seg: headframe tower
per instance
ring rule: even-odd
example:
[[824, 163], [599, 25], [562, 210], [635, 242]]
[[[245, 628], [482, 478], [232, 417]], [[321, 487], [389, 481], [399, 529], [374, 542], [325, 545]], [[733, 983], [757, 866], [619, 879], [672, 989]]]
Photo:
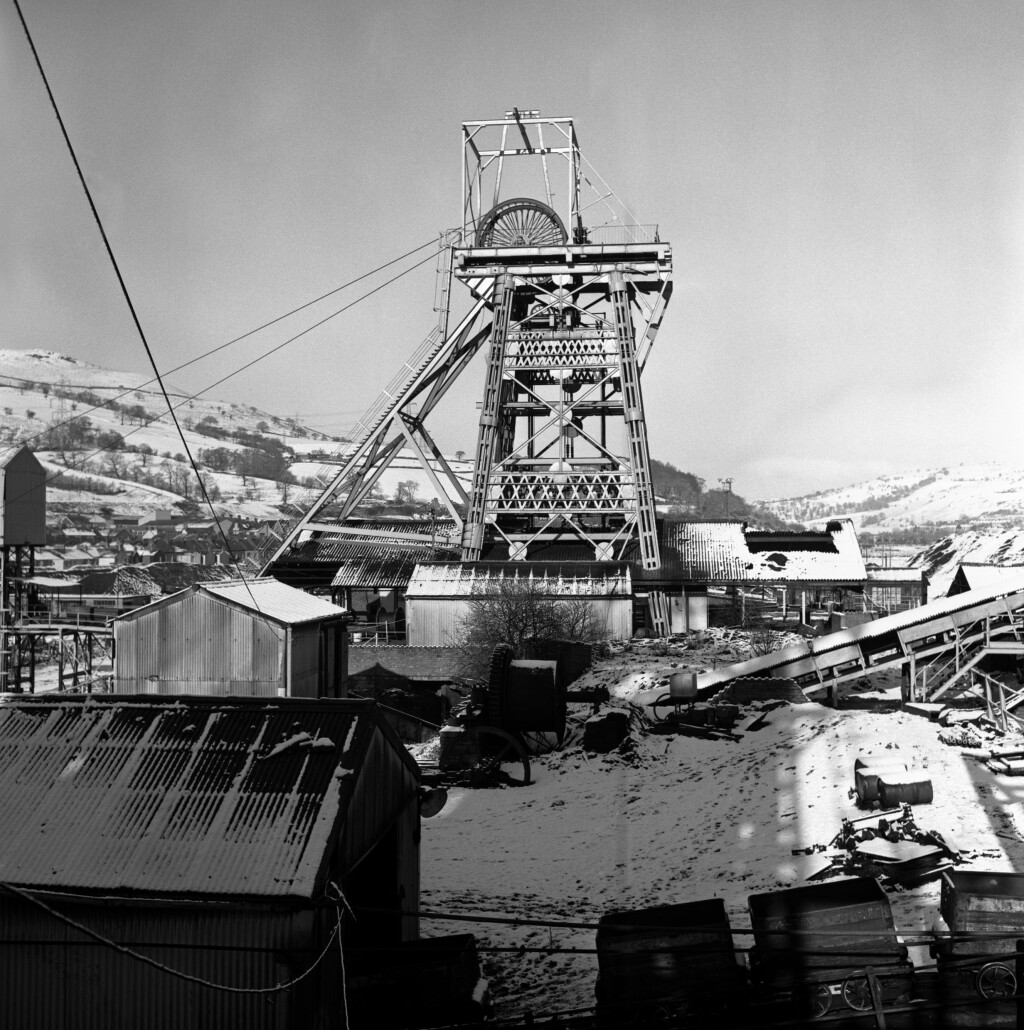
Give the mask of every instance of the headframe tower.
[[[650, 570], [661, 565], [640, 379], [671, 294], [672, 249], [660, 240], [656, 226], [637, 224], [583, 158], [572, 119], [513, 109], [500, 119], [465, 122], [462, 127], [462, 225], [444, 236], [439, 325], [406, 363], [363, 418], [350, 445], [319, 475], [324, 488], [259, 564], [267, 573], [297, 567], [306, 544], [358, 539], [403, 547], [405, 534], [372, 530], [355, 510], [400, 453], [414, 453], [451, 516], [463, 560], [534, 558], [549, 542], [570, 543], [587, 560], [637, 560]], [[427, 423], [453, 383], [482, 349], [486, 365], [471, 485], [467, 491], [427, 431]], [[464, 283], [473, 298], [469, 312], [457, 320], [449, 314], [452, 279]]]
[[[584, 223], [583, 184], [590, 185], [571, 118], [542, 118], [539, 112], [513, 110], [500, 119], [463, 124], [463, 244], [454, 253], [454, 275], [478, 297], [490, 292], [492, 319], [472, 485], [463, 534], [463, 560], [479, 560], [488, 542], [504, 541], [510, 559], [526, 559], [547, 540], [576, 538], [591, 549], [592, 560], [618, 560], [635, 539], [644, 568], [658, 568], [660, 561], [647, 434], [640, 378], [671, 293], [671, 252], [654, 227], [627, 223], [610, 203], [611, 221], [591, 228]], [[506, 195], [511, 163], [532, 164], [545, 199]], [[564, 191], [553, 188], [555, 164], [561, 168]]]

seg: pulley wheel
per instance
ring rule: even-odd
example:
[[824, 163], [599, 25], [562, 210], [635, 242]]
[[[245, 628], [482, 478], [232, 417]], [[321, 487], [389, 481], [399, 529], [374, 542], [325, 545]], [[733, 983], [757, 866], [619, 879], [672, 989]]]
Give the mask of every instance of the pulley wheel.
[[545, 203], [529, 198], [516, 198], [499, 202], [481, 221], [476, 237], [476, 246], [498, 248], [560, 246], [566, 243], [567, 235], [564, 225], [555, 211]]

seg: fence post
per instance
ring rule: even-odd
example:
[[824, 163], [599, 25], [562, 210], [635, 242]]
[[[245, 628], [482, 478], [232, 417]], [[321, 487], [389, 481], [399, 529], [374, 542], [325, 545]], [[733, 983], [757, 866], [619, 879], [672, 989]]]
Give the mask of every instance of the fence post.
[[880, 1030], [886, 1030], [887, 1025], [884, 1014], [883, 1008], [881, 988], [872, 968], [868, 966], [865, 971], [868, 982], [872, 1003], [876, 1026]]

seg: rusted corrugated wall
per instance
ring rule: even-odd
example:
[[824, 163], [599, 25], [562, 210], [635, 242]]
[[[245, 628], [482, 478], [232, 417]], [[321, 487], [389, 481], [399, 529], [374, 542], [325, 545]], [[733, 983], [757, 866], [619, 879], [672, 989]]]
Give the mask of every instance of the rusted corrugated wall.
[[[173, 976], [90, 938], [29, 903], [5, 894], [0, 900], [0, 958], [7, 987], [0, 994], [0, 1026], [25, 1030], [108, 1030], [117, 1026], [156, 1030], [219, 1030], [230, 1027], [273, 1030], [329, 1025], [315, 1010], [325, 982], [339, 977], [337, 948], [333, 948], [314, 974], [295, 988], [272, 994], [241, 994], [214, 989]], [[314, 913], [271, 906], [234, 906], [207, 901], [176, 906], [105, 900], [96, 903], [70, 902], [47, 895], [47, 904], [102, 935], [174, 970], [218, 984], [240, 987], [267, 987], [290, 980], [312, 965], [334, 921], [333, 913], [316, 923]]]
[[154, 605], [150, 610], [114, 623], [116, 654], [114, 692], [177, 694], [248, 694], [273, 697], [284, 685], [286, 628], [260, 616], [221, 603], [202, 593], [195, 593], [167, 605]]

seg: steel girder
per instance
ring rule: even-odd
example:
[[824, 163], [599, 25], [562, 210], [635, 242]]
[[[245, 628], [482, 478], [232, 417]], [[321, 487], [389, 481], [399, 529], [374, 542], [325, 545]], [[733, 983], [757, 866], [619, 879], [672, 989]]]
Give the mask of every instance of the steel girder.
[[[527, 558], [531, 545], [549, 537], [553, 529], [570, 534], [592, 547], [595, 560], [619, 559], [635, 539], [645, 568], [660, 567], [645, 418], [639, 379], [671, 295], [670, 254], [664, 244], [617, 246], [615, 256], [635, 259], [604, 264], [602, 248], [574, 245], [549, 254], [550, 248], [506, 248], [499, 252], [478, 248], [455, 251], [456, 275], [476, 292], [495, 282], [495, 312], [479, 427], [473, 485], [463, 538], [463, 560], [479, 560], [488, 537], [506, 541], [511, 558]], [[537, 263], [549, 257], [555, 265]]]
[[[492, 332], [486, 317], [492, 290], [490, 284], [480, 292], [472, 309], [443, 341], [434, 333], [410, 358], [361, 421], [362, 433], [329, 473], [323, 488], [301, 518], [297, 519], [271, 553], [258, 561], [263, 574], [268, 574], [274, 565], [309, 534], [344, 537], [354, 535], [344, 524], [404, 448], [411, 448], [461, 531], [462, 517], [458, 505], [466, 503], [467, 495], [423, 424]], [[329, 522], [320, 514], [335, 501], [340, 506]]]

